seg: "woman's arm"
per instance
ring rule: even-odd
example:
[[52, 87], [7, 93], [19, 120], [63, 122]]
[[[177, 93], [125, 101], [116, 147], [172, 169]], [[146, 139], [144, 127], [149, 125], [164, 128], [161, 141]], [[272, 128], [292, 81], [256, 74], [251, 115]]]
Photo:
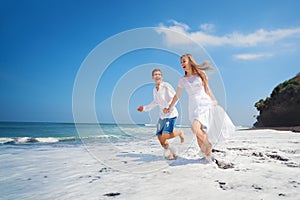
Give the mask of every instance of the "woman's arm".
[[212, 91], [209, 86], [208, 79], [208, 78], [205, 72], [203, 71], [200, 72], [203, 73], [207, 81], [206, 80], [206, 84], [203, 84], [205, 92], [206, 92], [206, 94], [210, 96], [211, 100], [216, 101], [216, 99]]
[[168, 108], [164, 108], [163, 111], [166, 115], [171, 109], [172, 109], [179, 99], [180, 96], [182, 91], [182, 88], [178, 87], [176, 93], [173, 98]]
[[216, 99], [208, 84], [207, 83], [204, 87], [205, 91], [210, 97], [214, 102]]

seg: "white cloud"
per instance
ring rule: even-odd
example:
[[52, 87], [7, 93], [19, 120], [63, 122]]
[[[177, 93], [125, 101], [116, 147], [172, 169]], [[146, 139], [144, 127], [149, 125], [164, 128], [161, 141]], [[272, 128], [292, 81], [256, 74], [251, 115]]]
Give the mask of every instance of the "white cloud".
[[183, 23], [178, 22], [174, 20], [170, 20], [171, 25], [167, 26], [161, 23], [158, 29], [158, 33], [164, 34], [166, 41], [170, 45], [177, 45], [189, 40], [180, 39], [178, 42], [177, 34], [173, 34], [161, 28], [167, 28], [182, 34], [188, 37], [204, 46], [220, 46], [227, 45], [239, 47], [251, 47], [261, 45], [259, 44], [273, 43], [286, 38], [294, 36], [300, 37], [300, 28], [282, 29], [273, 30], [269, 31], [262, 29], [256, 30], [255, 32], [246, 34], [244, 33], [235, 32], [227, 34], [220, 36], [210, 34], [206, 31], [214, 29], [214, 24], [204, 24], [201, 26], [201, 30], [192, 32], [189, 26]]
[[169, 22], [174, 24], [173, 27], [177, 27], [185, 31], [188, 31], [190, 29], [189, 26], [183, 23], [178, 22], [174, 20], [169, 20]]
[[[167, 45], [173, 46], [174, 45], [181, 45], [190, 43], [191, 41], [187, 36], [186, 38], [186, 34], [189, 29], [190, 28], [186, 25], [175, 21], [170, 21], [175, 25], [166, 27], [162, 24], [161, 23], [157, 29], [156, 27], [156, 31], [163, 36], [164, 41], [168, 44]], [[172, 31], [169, 31], [170, 30]]]
[[254, 54], [237, 54], [233, 56], [235, 58], [233, 59], [242, 60], [253, 60], [261, 58], [269, 57], [273, 56], [273, 55], [265, 53], [258, 53]]
[[215, 29], [215, 25], [214, 24], [204, 23], [206, 24], [201, 24], [200, 27], [200, 29], [204, 31], [205, 32], [213, 32]]

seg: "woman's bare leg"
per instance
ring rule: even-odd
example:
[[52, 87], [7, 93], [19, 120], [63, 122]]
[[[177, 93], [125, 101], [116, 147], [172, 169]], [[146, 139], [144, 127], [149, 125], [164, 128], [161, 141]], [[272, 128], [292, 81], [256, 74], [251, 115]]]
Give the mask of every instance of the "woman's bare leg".
[[210, 142], [208, 140], [206, 132], [202, 130], [202, 125], [199, 121], [195, 120], [194, 120], [192, 124], [192, 130], [195, 135], [196, 135], [198, 144], [202, 152], [204, 152], [207, 157], [210, 156], [211, 156], [212, 146]]

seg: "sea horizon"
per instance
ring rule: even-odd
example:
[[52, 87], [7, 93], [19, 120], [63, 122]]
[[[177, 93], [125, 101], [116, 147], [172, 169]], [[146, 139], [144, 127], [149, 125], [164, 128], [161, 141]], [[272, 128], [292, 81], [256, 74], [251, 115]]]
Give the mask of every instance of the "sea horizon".
[[[86, 123], [64, 122], [45, 122], [13, 121], [0, 121], [0, 145], [14, 144], [12, 145], [21, 144], [42, 144], [69, 143], [74, 143], [75, 140], [78, 144], [82, 139], [85, 142], [97, 141], [102, 143], [105, 142], [121, 142], [143, 137], [147, 138], [151, 137], [155, 137], [156, 127], [157, 125], [153, 123], [137, 124], [126, 124], [104, 123]], [[190, 130], [191, 125], [181, 124], [177, 124], [174, 128], [185, 130]], [[236, 129], [245, 129], [248, 127], [241, 127], [237, 126]]]

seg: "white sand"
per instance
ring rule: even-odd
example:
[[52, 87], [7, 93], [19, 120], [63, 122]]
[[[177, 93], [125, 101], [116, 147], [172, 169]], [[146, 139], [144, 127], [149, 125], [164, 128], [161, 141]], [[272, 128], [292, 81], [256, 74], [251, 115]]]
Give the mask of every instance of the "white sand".
[[[245, 200], [252, 199], [288, 199], [292, 200], [300, 199], [300, 134], [285, 131], [263, 130], [246, 130], [238, 131], [227, 141], [214, 147], [219, 152], [214, 152], [215, 157], [220, 161], [229, 164], [233, 164], [233, 168], [225, 169], [218, 168], [216, 164], [204, 164], [197, 153], [194, 137], [189, 129], [185, 129], [186, 140], [184, 144], [180, 144], [178, 137], [172, 140], [172, 146], [176, 148], [180, 157], [174, 161], [167, 161], [162, 158], [162, 150], [155, 137], [144, 141], [140, 140], [129, 143], [109, 144], [98, 144], [61, 146], [39, 145], [34, 146], [18, 145], [7, 147], [0, 154], [0, 199], [87, 199], [91, 200], [108, 199], [163, 199], [219, 199], [226, 200], [241, 199]], [[109, 194], [114, 196], [105, 196]]]

